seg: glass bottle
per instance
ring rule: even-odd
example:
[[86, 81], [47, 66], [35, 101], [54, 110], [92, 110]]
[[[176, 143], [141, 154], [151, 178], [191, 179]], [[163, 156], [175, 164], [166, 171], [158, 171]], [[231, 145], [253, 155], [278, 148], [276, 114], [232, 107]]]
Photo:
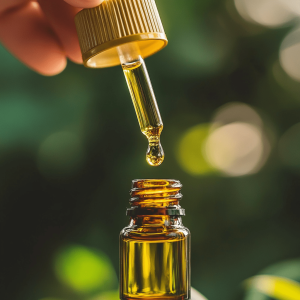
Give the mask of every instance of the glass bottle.
[[151, 299], [155, 300], [162, 299], [177, 300], [190, 299], [190, 232], [182, 223], [182, 216], [185, 215], [185, 210], [178, 204], [182, 197], [180, 192], [182, 185], [178, 180], [144, 179], [140, 180], [133, 180], [131, 192], [130, 206], [127, 210], [127, 214], [130, 218], [129, 226], [125, 227], [120, 234], [120, 299]]

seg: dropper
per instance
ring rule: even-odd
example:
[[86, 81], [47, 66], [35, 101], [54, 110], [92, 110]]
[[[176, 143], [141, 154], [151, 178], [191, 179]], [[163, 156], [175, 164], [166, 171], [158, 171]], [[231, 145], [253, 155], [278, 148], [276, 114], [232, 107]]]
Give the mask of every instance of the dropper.
[[104, 0], [98, 7], [81, 10], [75, 17], [75, 21], [83, 59], [84, 65], [90, 68], [101, 68], [122, 65], [124, 73], [142, 133], [147, 137], [149, 145], [146, 154], [146, 159], [149, 164], [153, 166], [158, 166], [164, 161], [164, 154], [163, 149], [160, 143], [160, 136], [163, 128], [163, 124], [155, 96], [147, 70], [145, 63], [143, 59], [157, 52], [166, 46], [168, 42], [159, 15], [156, 5], [154, 0]]

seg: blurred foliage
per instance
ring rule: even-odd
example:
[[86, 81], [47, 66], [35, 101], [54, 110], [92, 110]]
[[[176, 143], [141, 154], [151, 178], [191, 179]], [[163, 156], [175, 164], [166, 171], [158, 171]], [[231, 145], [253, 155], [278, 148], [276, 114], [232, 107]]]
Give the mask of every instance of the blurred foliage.
[[94, 298], [90, 299], [93, 300], [118, 300], [119, 298], [119, 291], [111, 291], [107, 292], [104, 292]]
[[258, 275], [246, 280], [245, 285], [247, 288], [247, 292], [245, 300], [267, 300], [271, 297], [272, 299], [287, 300], [291, 300], [300, 299], [300, 262], [298, 258], [294, 260], [282, 261], [283, 262], [276, 263], [266, 268], [259, 273], [262, 274], [269, 274], [267, 275]]
[[213, 167], [207, 162], [204, 156], [204, 150], [203, 150], [205, 142], [209, 134], [210, 126], [209, 124], [201, 124], [193, 127], [189, 129], [181, 139], [179, 144], [178, 151], [178, 160], [184, 170], [188, 173], [193, 175], [206, 174], [215, 171]]
[[39, 300], [62, 300], [57, 298], [53, 298], [49, 297], [51, 298], [44, 298]]
[[90, 293], [95, 291], [109, 289], [116, 285], [116, 279], [114, 271], [109, 262], [109, 259], [102, 252], [95, 252], [80, 246], [70, 246], [58, 253], [55, 262], [55, 269], [57, 276], [60, 280], [79, 292]]
[[[263, 275], [259, 275], [261, 276], [256, 276], [247, 280], [247, 284], [252, 288], [256, 289], [258, 291], [262, 294], [267, 295], [273, 298], [280, 300], [298, 300], [300, 297], [300, 284], [294, 281], [285, 278], [273, 276]], [[256, 300], [258, 295], [253, 294], [245, 299], [252, 300], [250, 299]]]
[[[299, 182], [300, 178], [299, 123], [300, 111], [297, 42], [284, 39], [297, 27], [298, 17], [295, 16], [279, 26], [270, 15], [262, 20], [271, 21], [263, 26], [260, 18], [244, 20], [238, 12], [234, 0], [195, 0], [183, 1], [156, 0], [169, 41], [167, 48], [146, 60], [164, 123], [162, 142], [166, 156], [164, 163], [158, 168], [149, 167], [145, 161], [147, 140], [140, 132], [127, 87], [120, 67], [92, 70], [70, 63], [64, 73], [51, 78], [38, 75], [19, 62], [2, 47], [0, 79], [0, 230], [1, 237], [0, 299], [21, 300], [53, 299], [70, 300], [117, 299], [118, 239], [119, 232], [128, 222], [125, 212], [131, 180], [137, 178], [176, 178], [183, 183], [183, 205], [187, 214], [183, 223], [192, 231], [192, 284], [210, 300], [249, 300], [249, 293], [256, 293], [255, 300], [264, 300], [268, 297], [255, 289], [244, 289], [242, 283], [247, 279], [259, 274], [285, 277], [300, 283], [300, 275], [295, 271], [300, 257]], [[237, 174], [219, 172], [211, 167], [204, 150], [207, 137], [217, 128], [230, 128], [237, 122], [249, 124], [259, 133], [253, 139], [257, 145], [251, 149], [253, 143], [244, 137], [240, 127], [236, 127], [240, 135], [230, 133], [237, 159], [230, 168], [248, 162], [247, 157], [259, 155], [258, 163]], [[231, 103], [244, 104], [255, 113], [252, 119], [236, 117], [214, 125], [219, 109]], [[274, 271], [279, 262], [294, 259], [284, 271]], [[246, 2], [250, 5], [266, 0]], [[111, 284], [104, 284], [105, 275]]]

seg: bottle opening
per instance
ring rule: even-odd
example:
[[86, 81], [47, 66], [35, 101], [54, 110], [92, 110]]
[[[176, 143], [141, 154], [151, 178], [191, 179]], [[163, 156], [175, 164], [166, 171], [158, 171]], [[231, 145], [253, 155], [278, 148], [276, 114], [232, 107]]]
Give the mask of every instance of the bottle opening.
[[127, 215], [132, 216], [155, 215], [176, 215], [180, 216], [185, 214], [185, 210], [180, 207], [179, 202], [182, 197], [181, 191], [182, 185], [179, 180], [169, 179], [137, 179], [132, 181], [132, 188], [130, 192], [131, 197], [130, 202], [131, 207], [127, 209]]

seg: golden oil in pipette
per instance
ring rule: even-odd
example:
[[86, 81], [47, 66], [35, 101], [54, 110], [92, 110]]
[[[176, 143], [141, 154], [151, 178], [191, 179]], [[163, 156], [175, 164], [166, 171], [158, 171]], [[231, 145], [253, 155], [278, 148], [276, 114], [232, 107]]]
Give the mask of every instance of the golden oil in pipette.
[[149, 165], [154, 166], [158, 166], [164, 161], [164, 152], [160, 142], [160, 136], [163, 129], [163, 124], [152, 87], [148, 73], [143, 59], [140, 56], [138, 60], [130, 63], [122, 64], [123, 71], [128, 85], [133, 103], [142, 133], [147, 137], [149, 145], [146, 154], [146, 159]]

